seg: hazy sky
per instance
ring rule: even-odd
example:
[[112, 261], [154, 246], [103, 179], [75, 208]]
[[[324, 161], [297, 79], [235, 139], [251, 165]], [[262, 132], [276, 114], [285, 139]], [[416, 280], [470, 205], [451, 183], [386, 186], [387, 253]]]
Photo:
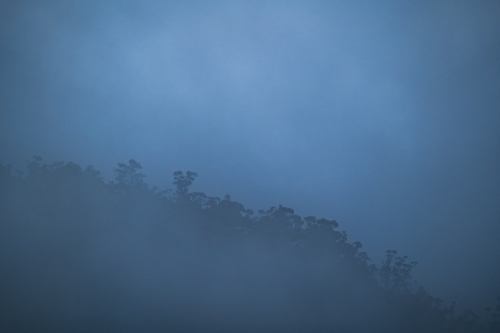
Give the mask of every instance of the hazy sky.
[[0, 1], [0, 161], [20, 166], [33, 155], [41, 155], [47, 163], [60, 160], [95, 166], [110, 180], [116, 163], [134, 158], [142, 164], [149, 184], [170, 189], [173, 170], [192, 170], [200, 174], [192, 189], [219, 196], [229, 195], [252, 210], [265, 209], [278, 204], [293, 208], [299, 214], [336, 219], [351, 241], [359, 240], [376, 263], [380, 262], [386, 249], [395, 249], [420, 263], [415, 272], [416, 280], [436, 295], [449, 300], [457, 293], [459, 302], [485, 303], [500, 295], [500, 1], [177, 1], [5, 1]]

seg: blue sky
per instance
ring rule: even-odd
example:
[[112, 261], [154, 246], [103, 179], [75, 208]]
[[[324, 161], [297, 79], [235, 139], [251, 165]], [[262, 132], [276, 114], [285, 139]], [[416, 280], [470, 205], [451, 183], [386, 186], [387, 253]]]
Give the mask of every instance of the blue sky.
[[158, 1], [64, 1], [1, 1], [0, 12], [0, 161], [20, 166], [33, 155], [41, 155], [47, 163], [60, 160], [95, 166], [110, 180], [116, 163], [133, 158], [142, 163], [149, 184], [169, 189], [174, 170], [192, 170], [201, 175], [192, 187], [218, 197], [227, 194], [254, 211], [281, 204], [295, 209], [297, 213], [336, 219], [352, 241], [359, 240], [376, 263], [380, 262], [386, 249], [395, 249], [420, 263], [415, 273], [417, 281], [448, 301], [457, 293], [459, 301], [482, 304], [500, 295], [500, 172], [500, 3], [493, 1], [416, 1], [410, 2], [278, 1], [270, 2], [248, 1], [180, 2]]

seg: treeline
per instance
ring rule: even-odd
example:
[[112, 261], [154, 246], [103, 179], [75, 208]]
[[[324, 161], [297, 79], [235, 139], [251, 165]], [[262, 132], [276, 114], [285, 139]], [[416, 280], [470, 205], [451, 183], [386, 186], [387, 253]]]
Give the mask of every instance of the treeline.
[[67, 332], [148, 332], [248, 332], [485, 332], [500, 332], [500, 304], [481, 320], [470, 309], [457, 314], [453, 304], [447, 305], [413, 283], [411, 273], [416, 263], [387, 250], [385, 262], [373, 265], [360, 242], [350, 242], [336, 221], [312, 216], [300, 217], [290, 208], [279, 206], [255, 212], [234, 201], [227, 194], [223, 199], [188, 190], [198, 174], [178, 171], [173, 174], [173, 190], [160, 190], [147, 184], [139, 162], [119, 163], [115, 171], [115, 180], [107, 182], [95, 168], [89, 166], [84, 169], [73, 163], [44, 164], [41, 158], [36, 157], [27, 163], [27, 173], [14, 172], [10, 166], [0, 165], [0, 330], [7, 332]]

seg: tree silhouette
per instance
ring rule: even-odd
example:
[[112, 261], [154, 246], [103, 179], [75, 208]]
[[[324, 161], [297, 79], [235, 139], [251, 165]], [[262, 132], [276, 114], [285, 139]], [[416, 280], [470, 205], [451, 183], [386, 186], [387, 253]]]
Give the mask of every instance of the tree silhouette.
[[189, 171], [186, 172], [186, 176], [182, 171], [177, 171], [173, 173], [174, 179], [174, 180], [173, 184], [176, 185], [176, 195], [181, 196], [179, 197], [184, 197], [187, 195], [189, 187], [191, 186], [194, 181], [194, 180], [198, 175], [197, 173]]
[[138, 171], [142, 169], [142, 166], [133, 159], [130, 159], [128, 164], [122, 163], [118, 163], [118, 168], [114, 168], [115, 178], [117, 184], [117, 188], [121, 189], [132, 188], [148, 188], [144, 180], [146, 176]]
[[379, 273], [379, 278], [382, 286], [386, 289], [402, 293], [406, 293], [411, 291], [413, 287], [412, 280], [411, 271], [419, 263], [415, 262], [407, 263], [407, 256], [400, 257], [396, 257], [397, 251], [395, 250], [386, 250], [386, 258], [381, 267]]
[[[198, 175], [194, 172], [176, 171], [173, 175], [174, 192], [149, 190], [140, 163], [132, 159], [114, 169], [115, 182], [105, 182], [99, 171], [90, 165], [84, 169], [72, 162], [44, 164], [39, 156], [26, 163], [29, 173], [13, 175], [9, 166], [0, 165], [0, 266], [6, 268], [0, 271], [0, 330], [5, 331], [67, 331], [81, 323], [80, 319], [60, 325], [65, 306], [75, 313], [87, 313], [89, 324], [81, 331], [95, 331], [105, 317], [114, 324], [123, 322], [124, 314], [137, 332], [153, 321], [159, 323], [152, 331], [161, 331], [167, 328], [177, 331], [315, 331], [463, 333], [498, 333], [500, 329], [500, 304], [489, 310], [484, 325], [470, 309], [456, 315], [454, 303], [448, 307], [421, 287], [416, 289], [411, 274], [417, 264], [389, 249], [380, 267], [370, 264], [369, 254], [360, 251], [362, 243], [349, 241], [346, 231], [339, 231], [337, 221], [313, 216], [301, 217], [291, 208], [280, 205], [254, 213], [226, 195], [223, 199], [188, 190]], [[76, 304], [88, 302], [90, 310], [80, 311]]]

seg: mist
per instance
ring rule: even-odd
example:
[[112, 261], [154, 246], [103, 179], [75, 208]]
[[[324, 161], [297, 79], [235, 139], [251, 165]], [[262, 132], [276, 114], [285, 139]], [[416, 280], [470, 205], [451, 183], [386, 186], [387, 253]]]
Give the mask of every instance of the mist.
[[[84, 168], [90, 164], [102, 173], [104, 183], [115, 180], [115, 167], [132, 159], [140, 162], [149, 187], [172, 188], [172, 173], [177, 170], [193, 170], [199, 175], [189, 190], [221, 198], [227, 195], [255, 212], [283, 205], [302, 217], [315, 216], [337, 221], [351, 243], [359, 240], [373, 263], [380, 266], [390, 248], [418, 263], [412, 271], [413, 279], [432, 295], [480, 313], [500, 296], [500, 222], [500, 86], [499, 81], [500, 5], [492, 1], [442, 1], [399, 4], [395, 2], [253, 2], [107, 2], [0, 2], [0, 162], [13, 165], [9, 180], [21, 169], [27, 176], [26, 162], [39, 155], [48, 166], [57, 161], [72, 162]], [[170, 297], [189, 307], [226, 309], [233, 308], [237, 298], [251, 308], [247, 292], [239, 289], [234, 277], [213, 277], [212, 264], [224, 272], [246, 258], [240, 270], [270, 271], [268, 281], [290, 275], [312, 277], [296, 268], [315, 263], [285, 253], [271, 252], [249, 241], [249, 245], [225, 250], [199, 246], [197, 225], [167, 231], [156, 230], [156, 221], [120, 227], [116, 215], [131, 214], [130, 221], [154, 221], [163, 209], [132, 202], [137, 215], [118, 207], [86, 219], [94, 224], [89, 230], [70, 220], [79, 221], [86, 212], [71, 216], [67, 226], [52, 226], [42, 208], [52, 206], [29, 199], [5, 190], [3, 229], [24, 221], [14, 241], [3, 246], [3, 259], [11, 263], [25, 256], [19, 249], [32, 253], [54, 239], [43, 237], [46, 230], [60, 230], [63, 238], [81, 242], [85, 253], [96, 251], [98, 260], [82, 263], [70, 257], [64, 259], [79, 272], [88, 266], [88, 276], [80, 278], [84, 284], [102, 274], [112, 293], [133, 303], [131, 282], [120, 281], [119, 271], [142, 270], [149, 273], [135, 278], [144, 309], [131, 307], [134, 319], [145, 315], [151, 307], [166, 313], [175, 313], [163, 300]], [[180, 235], [194, 262], [170, 279], [177, 292], [159, 283], [168, 264], [158, 259], [165, 249], [150, 238], [155, 234]], [[20, 274], [29, 278], [25, 284], [19, 282], [20, 292], [56, 277], [54, 268], [44, 268], [45, 273], [29, 274], [44, 263], [29, 259]], [[299, 278], [274, 291], [276, 303], [269, 302], [259, 313], [280, 322], [276, 304], [282, 304]], [[194, 290], [188, 276], [194, 271], [209, 275], [214, 284]], [[71, 315], [85, 322], [86, 314], [69, 306]], [[79, 192], [83, 199], [100, 201], [95, 192]], [[32, 302], [12, 292], [20, 307]], [[43, 255], [50, 264], [59, 251]], [[54, 299], [49, 287], [41, 302]], [[282, 319], [297, 310], [281, 310]], [[362, 295], [360, 282], [351, 295]], [[71, 210], [55, 205], [59, 215]], [[256, 282], [253, 287], [265, 294], [263, 285]], [[67, 287], [80, 300], [83, 293]], [[111, 311], [104, 301], [101, 314]], [[124, 308], [109, 317], [123, 316]], [[295, 265], [277, 263], [304, 260]], [[242, 314], [240, 323], [250, 321]], [[337, 274], [353, 274], [347, 269]]]

